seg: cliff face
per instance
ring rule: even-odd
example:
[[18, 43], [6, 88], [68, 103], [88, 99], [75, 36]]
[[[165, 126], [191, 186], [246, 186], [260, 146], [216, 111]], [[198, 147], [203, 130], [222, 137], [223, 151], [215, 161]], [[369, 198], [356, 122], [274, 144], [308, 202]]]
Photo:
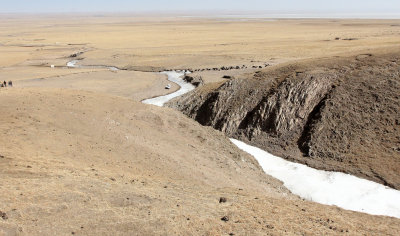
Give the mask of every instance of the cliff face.
[[243, 128], [246, 135], [251, 138], [259, 135], [264, 132], [284, 138], [289, 138], [300, 133], [306, 123], [307, 119], [314, 110], [318, 109], [319, 105], [326, 97], [332, 88], [332, 83], [334, 80], [334, 75], [304, 75], [298, 78], [291, 78], [284, 81], [267, 96], [263, 97], [257, 106], [251, 111], [247, 115], [243, 121], [240, 128]]
[[316, 168], [346, 172], [400, 189], [400, 53], [374, 55], [366, 54], [345, 58], [335, 58], [316, 61], [307, 61], [258, 72], [245, 78], [233, 79], [222, 84], [206, 85], [169, 103], [168, 106], [176, 108], [203, 125], [211, 126], [231, 136], [242, 140], [281, 156]]

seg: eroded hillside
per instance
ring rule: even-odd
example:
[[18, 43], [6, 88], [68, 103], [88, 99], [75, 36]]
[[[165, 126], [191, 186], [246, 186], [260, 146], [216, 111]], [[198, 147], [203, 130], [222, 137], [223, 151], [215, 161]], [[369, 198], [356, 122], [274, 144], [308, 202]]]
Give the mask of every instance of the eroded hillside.
[[208, 127], [202, 127], [194, 121], [170, 109], [163, 109], [137, 103], [127, 99], [88, 92], [53, 89], [31, 89], [3, 88], [0, 92], [2, 104], [0, 116], [1, 145], [0, 152], [0, 235], [7, 235], [215, 235], [311, 234], [318, 232], [326, 235], [339, 233], [358, 234], [396, 234], [399, 230], [399, 219], [367, 215], [300, 200], [288, 192], [279, 181], [265, 175], [253, 158], [235, 147], [223, 134]]
[[222, 83], [206, 85], [167, 104], [175, 108], [204, 125], [213, 127], [224, 132], [229, 136], [237, 138], [269, 151], [280, 156], [321, 169], [341, 171], [376, 181], [398, 189], [400, 188], [400, 60], [400, 52], [382, 52], [359, 54], [354, 56], [338, 57], [304, 61], [266, 69], [247, 76]]

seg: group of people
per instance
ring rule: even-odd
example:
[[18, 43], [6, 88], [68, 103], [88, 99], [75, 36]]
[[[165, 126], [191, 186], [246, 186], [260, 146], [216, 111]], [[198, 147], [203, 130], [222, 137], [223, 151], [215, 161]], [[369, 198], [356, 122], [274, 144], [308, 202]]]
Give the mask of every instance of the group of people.
[[[0, 87], [7, 87], [7, 83], [5, 80], [4, 82], [0, 84]], [[8, 81], [8, 87], [12, 87], [13, 85], [12, 81]]]

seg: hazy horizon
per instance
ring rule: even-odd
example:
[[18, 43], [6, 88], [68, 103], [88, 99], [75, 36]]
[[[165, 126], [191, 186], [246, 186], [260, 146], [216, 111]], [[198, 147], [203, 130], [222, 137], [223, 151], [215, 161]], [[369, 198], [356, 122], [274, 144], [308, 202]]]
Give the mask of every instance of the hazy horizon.
[[69, 17], [73, 16], [82, 17], [146, 17], [154, 18], [153, 17], [167, 18], [171, 17], [196, 18], [208, 18], [212, 19], [216, 18], [237, 19], [368, 19], [385, 20], [392, 19], [396, 20], [400, 19], [400, 13], [346, 13], [332, 12], [290, 11], [268, 11], [270, 12], [262, 11], [218, 11], [205, 10], [201, 11], [155, 11], [109, 12], [105, 11], [91, 12], [0, 12], [0, 17], [12, 18], [28, 16], [29, 17]]
[[396, 0], [338, 0], [331, 2], [312, 0], [283, 0], [279, 1], [263, 0], [249, 0], [245, 2], [237, 0], [203, 0], [202, 2], [186, 0], [149, 0], [145, 2], [141, 1], [117, 0], [112, 1], [100, 0], [95, 2], [88, 0], [71, 0], [63, 2], [58, 2], [47, 0], [16, 0], [3, 3], [0, 8], [0, 13], [107, 13], [130, 13], [143, 14], [147, 13], [176, 14], [184, 15], [184, 13], [201, 15], [230, 14], [243, 14], [260, 15], [277, 14], [281, 15], [288, 14], [319, 15], [326, 14], [330, 15], [359, 16], [400, 16], [400, 1]]

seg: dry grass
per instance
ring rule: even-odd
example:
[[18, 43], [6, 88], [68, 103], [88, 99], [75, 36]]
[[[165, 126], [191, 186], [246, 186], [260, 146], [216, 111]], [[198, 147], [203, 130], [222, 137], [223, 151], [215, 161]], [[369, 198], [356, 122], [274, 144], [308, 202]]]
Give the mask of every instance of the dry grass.
[[[275, 64], [303, 58], [312, 58], [394, 46], [400, 43], [400, 28], [392, 25], [399, 25], [400, 20], [288, 20], [266, 21], [261, 20], [231, 21], [212, 19], [118, 17], [114, 16], [97, 17], [61, 16], [56, 17], [46, 16], [41, 17], [25, 16], [7, 18], [3, 17], [0, 22], [0, 80], [23, 80], [58, 77], [79, 72], [88, 72], [99, 71], [99, 69], [72, 70], [60, 69], [70, 60], [69, 56], [75, 53], [86, 52], [77, 58], [85, 59], [80, 63], [88, 65], [111, 65], [132, 70], [157, 71], [167, 68], [171, 69], [188, 68], [196, 69], [226, 66], [246, 65], [250, 67], [254, 65]], [[136, 75], [134, 81], [118, 81], [122, 87], [131, 82], [143, 91], [163, 81], [163, 77], [153, 81], [154, 75]], [[236, 75], [255, 70], [248, 69], [216, 72], [201, 72], [206, 82], [219, 81], [224, 74]], [[161, 88], [151, 92], [147, 91], [145, 93], [153, 96], [165, 93]], [[96, 73], [87, 73], [82, 79], [96, 80]], [[56, 65], [57, 69], [51, 69], [49, 65]], [[61, 83], [58, 87], [65, 87], [65, 83]], [[42, 86], [39, 82], [33, 86]], [[335, 40], [338, 36], [342, 40]], [[95, 83], [89, 82], [95, 87]]]
[[[34, 60], [43, 60], [47, 62], [63, 56], [68, 56], [77, 50], [90, 50], [86, 55], [86, 63], [107, 64], [123, 67], [155, 67], [178, 68], [201, 67], [223, 65], [235, 65], [239, 63], [252, 63], [249, 61], [283, 61], [298, 58], [318, 57], [346, 52], [400, 44], [400, 28], [392, 25], [399, 24], [400, 20], [288, 20], [266, 21], [261, 20], [241, 21], [231, 21], [212, 19], [156, 18], [143, 19], [131, 17], [104, 17], [72, 18], [60, 17], [55, 19], [43, 18], [23, 18], [2, 20], [0, 24], [1, 31], [0, 41], [3, 45], [0, 50], [3, 55], [0, 66], [10, 66]], [[336, 36], [343, 40], [335, 40]], [[351, 41], [342, 39], [356, 39]]]
[[[256, 234], [336, 234], [342, 231], [352, 234], [396, 234], [399, 230], [399, 222], [394, 218], [371, 216], [298, 200], [287, 192], [278, 181], [265, 175], [251, 157], [235, 148], [221, 133], [204, 127], [176, 112], [143, 105], [129, 101], [165, 94], [165, 76], [150, 71], [166, 68], [202, 68], [241, 65], [274, 64], [304, 58], [311, 58], [374, 48], [386, 48], [400, 43], [400, 27], [391, 27], [400, 21], [316, 20], [242, 21], [226, 21], [211, 19], [164, 18], [48, 16], [39, 17], [23, 16], [0, 16], [0, 80], [14, 80], [15, 88], [0, 89], [0, 99], [3, 105], [0, 114], [0, 141], [3, 145], [0, 149], [0, 213], [9, 219], [0, 219], [0, 234], [51, 235], [68, 235], [72, 233], [88, 235], [112, 234], [117, 235], [180, 234], [186, 235]], [[111, 65], [131, 70], [112, 72], [102, 69], [64, 69], [70, 55], [79, 52], [86, 52], [78, 57], [87, 65]], [[224, 72], [202, 72], [209, 82], [219, 81]], [[228, 198], [228, 204], [219, 204], [218, 199], [223, 196]], [[231, 70], [230, 74], [234, 75], [253, 70]], [[335, 40], [335, 37], [355, 38], [359, 40]], [[221, 222], [221, 216], [229, 216], [229, 222]], [[75, 91], [56, 88], [89, 90], [93, 92]], [[213, 84], [203, 88], [212, 90]], [[17, 87], [35, 87], [24, 90]]]
[[[253, 158], [238, 149], [222, 134], [210, 128], [203, 127], [175, 111], [136, 103], [128, 99], [88, 92], [53, 89], [15, 89], [0, 89], [0, 98], [3, 104], [0, 116], [0, 141], [3, 145], [0, 149], [0, 211], [3, 216], [0, 220], [0, 235], [71, 235], [73, 231], [77, 235], [225, 235], [232, 233], [239, 235], [292, 234], [337, 234], [342, 232], [350, 234], [396, 234], [399, 230], [399, 220], [394, 218], [373, 216], [348, 211], [299, 200], [284, 189], [280, 182], [264, 174]], [[219, 197], [227, 197], [227, 203], [219, 203]], [[225, 215], [230, 219], [226, 223], [220, 219]]]

